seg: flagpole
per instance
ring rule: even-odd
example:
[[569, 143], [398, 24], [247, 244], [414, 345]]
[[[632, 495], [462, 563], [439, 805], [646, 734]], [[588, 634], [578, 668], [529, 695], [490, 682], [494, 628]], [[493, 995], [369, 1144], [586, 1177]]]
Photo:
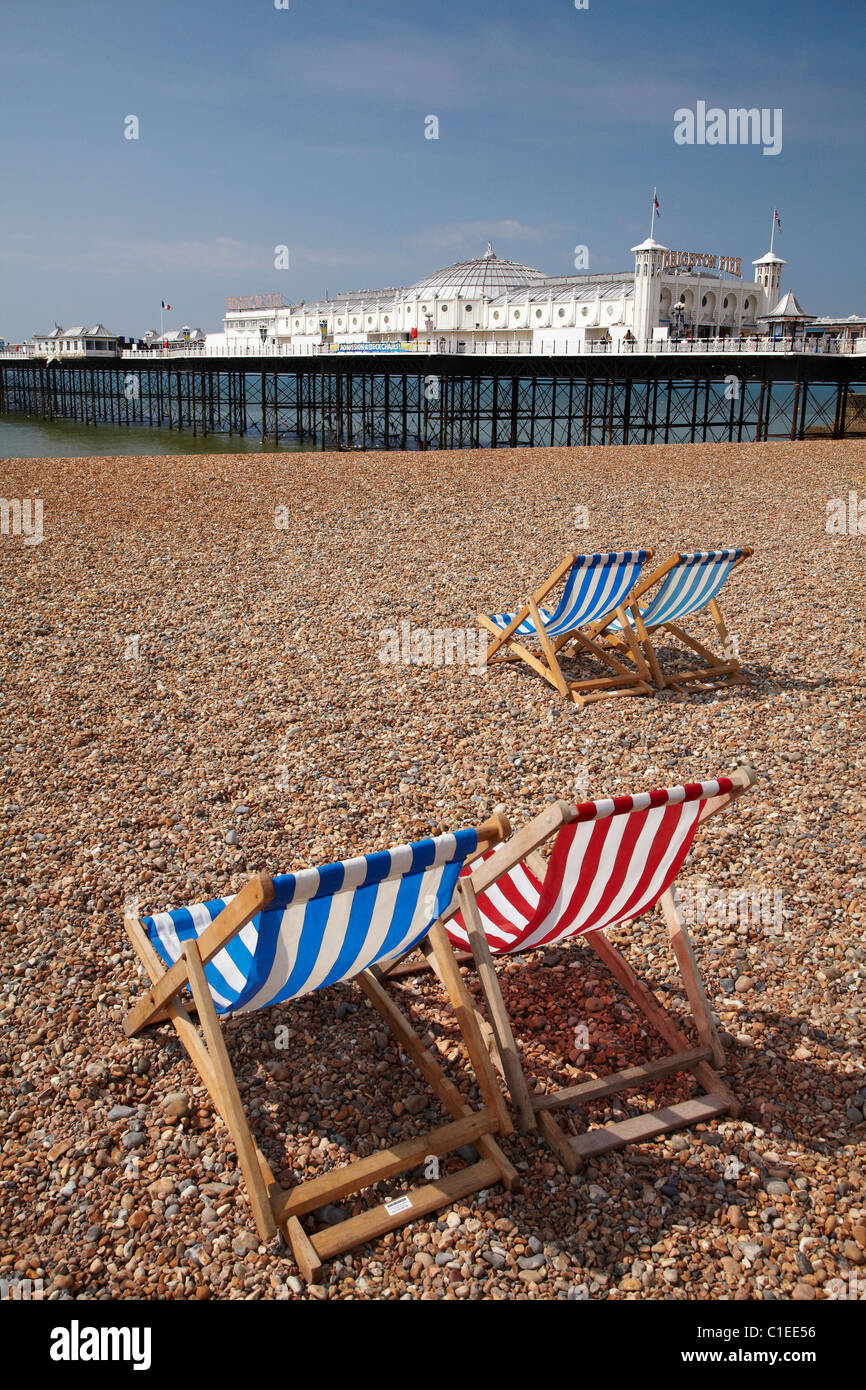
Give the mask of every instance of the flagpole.
[[774, 237], [777, 211], [774, 206], [771, 224], [771, 231], [770, 254], [773, 255], [774, 245]]
[[163, 302], [161, 299], [160, 322], [160, 336], [162, 339], [164, 335], [163, 318]]
[[657, 194], [657, 190], [654, 186], [651, 213], [651, 219], [650, 238], [652, 241], [654, 234], [654, 223]]

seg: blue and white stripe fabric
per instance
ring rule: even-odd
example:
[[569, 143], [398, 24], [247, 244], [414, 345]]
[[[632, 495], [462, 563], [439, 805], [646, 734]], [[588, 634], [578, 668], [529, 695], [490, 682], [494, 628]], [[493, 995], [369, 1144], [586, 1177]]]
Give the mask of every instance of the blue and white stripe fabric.
[[[553, 612], [539, 609], [546, 634], [554, 637], [596, 621], [615, 609], [625, 598], [638, 580], [647, 555], [645, 550], [577, 556], [567, 574], [564, 591], [557, 607]], [[527, 617], [516, 629], [514, 635], [532, 636], [537, 632], [532, 617]], [[516, 614], [503, 613], [490, 616], [491, 621], [501, 629], [507, 628]]]
[[[217, 1013], [249, 1013], [351, 978], [375, 963], [381, 964], [405, 954], [421, 941], [441, 914], [449, 907], [462, 865], [477, 849], [477, 831], [467, 829], [349, 860], [273, 877], [274, 897], [270, 904], [238, 933], [204, 968]], [[180, 959], [184, 942], [201, 936], [228, 901], [228, 897], [142, 919], [153, 946], [168, 967]]]
[[[649, 629], [677, 620], [703, 608], [719, 592], [734, 564], [743, 554], [742, 549], [723, 549], [679, 555], [677, 564], [669, 571], [656, 595], [641, 613], [644, 625]], [[610, 631], [622, 630], [617, 618], [609, 626]], [[629, 614], [629, 620], [634, 627], [633, 617]]]

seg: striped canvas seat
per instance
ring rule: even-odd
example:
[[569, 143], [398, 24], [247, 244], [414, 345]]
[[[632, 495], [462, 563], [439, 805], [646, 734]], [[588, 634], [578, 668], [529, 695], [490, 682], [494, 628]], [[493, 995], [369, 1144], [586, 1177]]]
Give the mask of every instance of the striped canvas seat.
[[[718, 594], [735, 563], [743, 557], [744, 551], [740, 549], [723, 549], [703, 552], [680, 553], [676, 563], [669, 571], [657, 593], [641, 614], [645, 628], [652, 629], [666, 623], [675, 622], [702, 609]], [[610, 632], [623, 631], [619, 618], [614, 618], [607, 627]], [[634, 618], [628, 613], [629, 621], [634, 628]]]
[[[637, 582], [648, 554], [646, 550], [576, 556], [567, 575], [564, 590], [559, 603], [554, 611], [540, 609], [545, 632], [550, 637], [556, 637], [599, 620], [618, 606]], [[510, 613], [490, 614], [490, 621], [499, 629], [506, 629], [517, 614]], [[537, 633], [532, 617], [527, 617], [515, 630], [516, 635], [531, 636]]]
[[[419, 943], [450, 903], [461, 867], [479, 846], [476, 829], [467, 829], [345, 861], [273, 877], [274, 898], [205, 966], [205, 975], [216, 1010], [219, 1014], [252, 1012], [353, 977], [373, 965], [393, 960]], [[200, 937], [231, 899], [227, 898], [142, 918], [149, 939], [168, 967], [180, 960], [184, 942]]]
[[[701, 811], [702, 800], [733, 790], [732, 780], [722, 776], [716, 780], [579, 804], [575, 817], [558, 831], [543, 881], [522, 861], [476, 897], [488, 948], [495, 954], [523, 952], [574, 936], [598, 931], [637, 917], [654, 906], [675, 879], [691, 847]], [[471, 944], [460, 912], [446, 924], [451, 943], [465, 951]], [[490, 854], [502, 853], [506, 847], [498, 846]]]

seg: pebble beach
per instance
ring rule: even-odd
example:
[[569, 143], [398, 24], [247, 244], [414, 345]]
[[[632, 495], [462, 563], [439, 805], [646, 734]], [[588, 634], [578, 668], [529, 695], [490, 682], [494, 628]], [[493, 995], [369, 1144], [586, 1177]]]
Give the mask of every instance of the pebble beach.
[[[862, 1296], [866, 1287], [866, 939], [866, 605], [866, 530], [827, 531], [828, 503], [866, 497], [866, 441], [396, 453], [26, 459], [2, 461], [3, 497], [43, 499], [43, 539], [2, 535], [2, 903], [0, 907], [0, 1278], [42, 1279], [46, 1299], [814, 1300]], [[326, 1264], [321, 1283], [305, 1286], [283, 1238], [261, 1244], [227, 1132], [169, 1024], [126, 1039], [121, 1019], [146, 984], [122, 925], [125, 907], [146, 914], [234, 893], [252, 873], [283, 873], [477, 823], [498, 809], [517, 827], [558, 797], [575, 801], [710, 778], [748, 762], [758, 775], [750, 793], [702, 827], [679, 884], [716, 908], [688, 926], [743, 1113], [600, 1156], [570, 1177], [536, 1134], [501, 1141], [523, 1184], [515, 1194], [496, 1186]], [[736, 687], [569, 705], [527, 668], [389, 661], [394, 631], [476, 631], [476, 611], [498, 612], [520, 603], [567, 553], [649, 547], [658, 563], [673, 551], [752, 545], [719, 598], [748, 683]], [[423, 1132], [446, 1117], [358, 989], [349, 983], [223, 1026], [254, 1137], [285, 1186]], [[577, 942], [502, 963], [499, 976], [531, 1086], [540, 1093], [665, 1055], [666, 1050], [586, 945]], [[434, 977], [418, 973], [390, 986], [470, 1102], [478, 1103], [454, 1019]], [[658, 911], [610, 936], [687, 1032], [687, 1003]], [[573, 1131], [698, 1093], [687, 1076], [558, 1115]], [[359, 1210], [350, 1199], [309, 1219], [310, 1231]], [[730, 910], [743, 887], [761, 910]], [[712, 645], [713, 629], [703, 616], [692, 630]], [[410, 1185], [395, 1178], [376, 1199]]]

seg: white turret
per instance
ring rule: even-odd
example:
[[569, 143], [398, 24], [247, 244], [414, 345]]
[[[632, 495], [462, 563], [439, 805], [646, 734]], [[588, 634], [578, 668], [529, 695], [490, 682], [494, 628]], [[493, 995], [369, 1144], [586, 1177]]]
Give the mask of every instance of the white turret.
[[635, 255], [634, 306], [633, 313], [633, 334], [639, 345], [647, 345], [652, 341], [652, 329], [658, 324], [661, 286], [661, 274], [663, 258], [668, 249], [651, 237], [631, 249]]
[[755, 268], [755, 280], [761, 287], [765, 295], [764, 311], [769, 312], [777, 303], [780, 297], [780, 291], [782, 267], [786, 262], [770, 251], [758, 260], [752, 261]]

